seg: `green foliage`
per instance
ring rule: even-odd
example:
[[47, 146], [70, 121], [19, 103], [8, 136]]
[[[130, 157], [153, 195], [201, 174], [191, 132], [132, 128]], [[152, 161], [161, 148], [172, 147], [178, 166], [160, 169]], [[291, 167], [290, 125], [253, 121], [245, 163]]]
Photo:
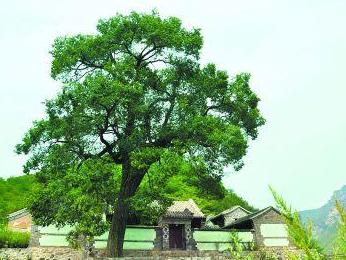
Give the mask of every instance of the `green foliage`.
[[240, 74], [230, 79], [225, 71], [218, 70], [214, 64], [209, 64], [204, 67], [199, 66], [199, 55], [203, 41], [198, 29], [186, 30], [179, 19], [174, 17], [163, 19], [156, 13], [148, 14], [139, 14], [134, 12], [127, 16], [118, 15], [107, 20], [100, 20], [97, 26], [98, 33], [94, 35], [82, 35], [58, 38], [53, 45], [52, 77], [63, 81], [65, 85], [60, 93], [54, 98], [46, 102], [47, 117], [34, 123], [33, 127], [26, 133], [21, 144], [17, 144], [17, 152], [31, 155], [25, 166], [25, 171], [38, 171], [51, 175], [64, 171], [72, 165], [81, 164], [91, 158], [109, 157], [115, 163], [123, 164], [129, 160], [135, 169], [146, 169], [158, 162], [165, 151], [173, 152], [197, 163], [204, 163], [211, 174], [221, 174], [224, 166], [233, 165], [238, 169], [242, 164], [241, 159], [245, 154], [247, 146], [247, 138], [257, 138], [258, 127], [265, 123], [257, 107], [259, 99], [249, 88], [249, 74]]
[[32, 191], [35, 182], [33, 176], [21, 176], [19, 177], [12, 177], [5, 180], [0, 178], [0, 225], [7, 222], [7, 215], [14, 212], [27, 206], [27, 201]]
[[230, 235], [230, 245], [229, 250], [231, 257], [231, 259], [242, 260], [253, 260], [253, 258], [250, 254], [246, 254], [245, 250], [251, 250], [251, 248], [246, 248], [239, 237], [237, 233], [233, 232]]
[[4, 225], [0, 225], [0, 248], [8, 247], [11, 248], [25, 248], [28, 246], [30, 237], [30, 233], [26, 232], [17, 232], [8, 230]]
[[38, 186], [29, 202], [29, 208], [32, 213], [36, 223], [43, 226], [51, 224], [61, 227], [67, 224], [74, 226], [81, 233], [86, 236], [100, 235], [106, 231], [108, 227], [104, 214], [108, 214], [110, 209], [109, 205], [114, 204], [119, 186], [120, 168], [106, 160], [89, 160], [77, 169], [72, 167], [65, 172], [59, 173], [59, 179], [50, 180], [51, 175], [46, 175], [42, 176], [40, 172], [36, 174], [37, 179], [42, 183], [43, 178], [45, 183]]
[[290, 240], [300, 249], [303, 251], [303, 255], [298, 255], [292, 252], [288, 251], [286, 255], [288, 259], [295, 260], [308, 259], [306, 260], [333, 259], [340, 260], [346, 258], [346, 211], [337, 199], [335, 203], [335, 207], [339, 214], [340, 222], [338, 227], [336, 239], [333, 242], [333, 250], [332, 255], [324, 253], [323, 250], [316, 240], [313, 238], [312, 231], [312, 224], [310, 223], [307, 227], [303, 225], [301, 221], [297, 212], [292, 210], [280, 195], [270, 187], [271, 191], [276, 202], [278, 207], [285, 218], [286, 223], [288, 227], [288, 232]]
[[78, 226], [77, 229], [74, 230], [69, 233], [66, 238], [70, 246], [75, 249], [80, 249], [87, 250], [88, 252], [88, 248], [92, 248], [94, 245], [94, 241], [93, 236], [91, 236], [85, 235], [85, 231], [83, 230], [79, 230]]
[[[170, 199], [175, 200], [187, 200], [190, 198], [192, 198], [206, 215], [215, 215], [219, 213], [224, 210], [236, 205], [240, 205], [245, 208], [251, 210], [255, 210], [248, 203], [232, 191], [225, 189], [221, 182], [216, 180], [207, 178], [210, 185], [209, 189], [200, 185], [201, 180], [196, 176], [191, 173], [186, 175], [182, 174], [179, 174], [170, 178], [167, 184], [164, 188], [164, 191]], [[215, 189], [212, 188], [214, 185]]]
[[340, 221], [337, 233], [337, 236], [335, 240], [334, 250], [333, 251], [334, 255], [334, 259], [345, 259], [346, 257], [346, 212], [344, 208], [342, 206], [339, 201], [336, 201], [336, 208], [338, 212], [340, 217]]
[[[145, 215], [148, 219], [140, 221], [143, 224], [155, 224], [158, 218], [173, 200], [184, 200], [193, 199], [206, 215], [215, 215], [226, 209], [236, 205], [239, 205], [249, 210], [255, 210], [247, 202], [232, 191], [225, 188], [220, 179], [212, 177], [199, 168], [197, 169], [181, 159], [177, 158], [173, 163], [171, 159], [167, 161], [163, 160], [160, 167], [153, 167], [148, 173], [143, 181], [137, 194], [134, 198], [136, 205], [143, 205], [134, 209], [138, 211], [138, 214], [142, 220]], [[159, 201], [164, 206], [157, 211], [151, 207], [148, 207], [152, 201]]]
[[302, 223], [299, 216], [298, 212], [293, 210], [284, 200], [277, 192], [270, 187], [272, 193], [278, 207], [280, 211], [284, 217], [288, 228], [288, 233], [290, 240], [298, 247], [296, 248], [302, 249], [305, 255], [305, 259], [311, 260], [326, 259], [322, 249], [318, 243], [316, 239], [314, 239], [312, 232], [312, 226], [310, 223], [306, 228]]
[[[34, 216], [44, 223], [74, 222], [87, 232], [97, 232], [104, 228], [97, 225], [91, 228], [85, 226], [95, 215], [102, 224], [101, 212], [113, 212], [118, 224], [111, 224], [116, 230], [118, 225], [122, 229], [115, 235], [122, 237], [128, 208], [144, 177], [153, 168], [160, 167], [166, 156], [179, 158], [193, 167], [216, 179], [222, 177], [224, 166], [232, 166], [238, 171], [242, 166], [249, 139], [257, 137], [259, 127], [265, 122], [258, 109], [259, 99], [249, 86], [250, 74], [242, 73], [230, 78], [226, 72], [217, 68], [215, 64], [200, 65], [200, 56], [203, 40], [199, 29], [186, 29], [177, 17], [161, 18], [158, 13], [142, 14], [134, 12], [126, 16], [119, 14], [109, 19], [98, 21], [96, 35], [77, 35], [55, 39], [51, 53], [53, 58], [51, 72], [53, 78], [62, 82], [64, 86], [57, 96], [46, 102], [46, 117], [35, 122], [25, 135], [22, 142], [16, 146], [17, 153], [30, 155], [24, 167], [25, 172], [40, 172], [39, 180], [45, 190], [36, 199], [32, 209]], [[106, 189], [97, 194], [97, 188], [87, 189], [92, 182], [83, 179], [84, 171], [91, 163], [104, 164], [122, 165], [119, 179], [110, 171], [95, 181], [101, 186], [106, 185]], [[81, 179], [83, 187], [79, 189], [72, 186], [78, 184], [77, 179]], [[47, 217], [39, 216], [41, 211], [48, 211]], [[115, 186], [102, 183], [115, 182]], [[55, 190], [52, 196], [46, 192]], [[72, 210], [66, 210], [72, 204]], [[108, 188], [113, 189], [112, 195]]]
[[[109, 208], [110, 201], [115, 199], [120, 176], [120, 167], [104, 162], [100, 163], [89, 161], [80, 171], [74, 172], [70, 170], [61, 175], [59, 182], [51, 182], [47, 179], [48, 185], [41, 185], [35, 182], [42, 177], [39, 173], [27, 176], [13, 177], [1, 182], [2, 187], [7, 187], [0, 190], [5, 203], [2, 205], [4, 223], [7, 215], [24, 207], [28, 207], [34, 212], [35, 220], [38, 224], [45, 225], [52, 223], [58, 226], [79, 223], [76, 227], [81, 232], [85, 234], [101, 234], [108, 228], [108, 224], [102, 216]], [[235, 205], [239, 205], [250, 210], [255, 210], [248, 203], [232, 191], [225, 189], [221, 181], [201, 172], [195, 173], [193, 167], [179, 159], [166, 158], [162, 162], [160, 167], [154, 167], [144, 179], [142, 184], [132, 203], [131, 214], [137, 218], [140, 224], [157, 224], [158, 218], [173, 200], [186, 200], [192, 198], [206, 214], [214, 215]], [[155, 207], [155, 203], [149, 207], [154, 201], [160, 202], [161, 207]]]
[[299, 260], [299, 258], [294, 258], [295, 256], [299, 257], [295, 254], [290, 255], [288, 251], [287, 252], [283, 251], [280, 252], [277, 248], [260, 248], [257, 254], [254, 255], [257, 256], [253, 259], [264, 260], [279, 260], [283, 259], [292, 260]]
[[[60, 175], [59, 181], [48, 181], [48, 185], [39, 185], [30, 201], [30, 210], [34, 213], [35, 221], [43, 226], [52, 223], [61, 226], [68, 224], [72, 225], [79, 223], [76, 227], [85, 235], [100, 235], [108, 228], [108, 224], [103, 215], [108, 215], [112, 201], [116, 199], [121, 171], [120, 167], [104, 161], [99, 163], [90, 160], [88, 164], [83, 165], [79, 171], [70, 170]], [[186, 200], [193, 198], [204, 213], [214, 215], [235, 205], [239, 205], [250, 210], [254, 210], [247, 202], [230, 190], [226, 190], [220, 179], [214, 178], [198, 169], [199, 171], [179, 157], [173, 162], [170, 154], [162, 160], [160, 166], [152, 167], [144, 179], [135, 196], [131, 199], [130, 218], [136, 218], [139, 224], [147, 224], [156, 225], [159, 217], [174, 200]], [[37, 179], [41, 176], [38, 172]]]

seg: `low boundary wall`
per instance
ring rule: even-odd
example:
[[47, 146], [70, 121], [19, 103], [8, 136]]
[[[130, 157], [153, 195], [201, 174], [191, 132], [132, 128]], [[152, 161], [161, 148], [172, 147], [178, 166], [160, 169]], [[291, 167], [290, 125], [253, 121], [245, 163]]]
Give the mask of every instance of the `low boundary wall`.
[[[12, 249], [8, 248], [4, 249], [0, 249], [0, 259], [11, 260], [31, 259], [32, 260], [53, 260], [51, 259], [60, 260], [110, 260], [113, 258], [108, 258], [104, 256], [104, 251], [100, 250], [97, 255], [93, 257], [84, 255], [82, 251], [78, 251], [67, 247], [31, 247], [33, 248], [19, 249]], [[168, 251], [146, 250], [125, 250], [123, 259], [140, 260], [177, 259], [182, 260], [200, 259], [211, 260], [221, 260], [232, 259], [229, 252], [210, 251]], [[263, 259], [263, 252], [257, 251], [250, 252], [244, 252], [244, 256], [251, 254], [256, 259]], [[275, 250], [280, 259], [284, 260], [288, 259], [285, 256], [288, 249], [283, 249], [281, 250]], [[302, 252], [295, 250], [289, 250], [292, 252], [299, 254]]]
[[[161, 227], [149, 226], [127, 226], [124, 241], [124, 250], [156, 250], [160, 248], [154, 245], [158, 240], [162, 239], [157, 231]], [[202, 251], [226, 251], [230, 247], [231, 241], [231, 234], [232, 230], [219, 230], [203, 229], [195, 229], [193, 232], [193, 237], [196, 242], [197, 250]], [[32, 232], [32, 241], [31, 246], [52, 247], [68, 247], [69, 244], [66, 238], [68, 234], [73, 228], [65, 226], [65, 227], [59, 229], [53, 226], [49, 226], [47, 227], [36, 227], [34, 232]], [[253, 231], [249, 230], [245, 230], [241, 231], [234, 231], [245, 245], [245, 248], [250, 249], [254, 239]], [[96, 249], [106, 249], [108, 233], [102, 235], [94, 238], [94, 244], [91, 246]]]
[[[154, 247], [154, 243], [156, 236], [156, 227], [142, 226], [128, 226], [126, 229], [124, 241], [124, 250], [152, 250]], [[31, 246], [49, 247], [68, 247], [69, 245], [67, 238], [68, 233], [73, 229], [67, 226], [60, 229], [53, 226], [49, 226], [47, 227], [37, 227], [35, 231], [36, 232], [32, 232], [32, 237], [33, 235]], [[108, 232], [94, 238], [94, 248], [99, 249], [106, 248]]]
[[231, 244], [231, 236], [232, 232], [237, 234], [242, 243], [246, 249], [250, 249], [254, 242], [254, 236], [252, 230], [233, 231], [235, 230], [222, 230], [200, 229], [195, 229], [193, 235], [195, 240], [197, 244], [197, 249], [203, 251], [224, 251], [228, 250]]

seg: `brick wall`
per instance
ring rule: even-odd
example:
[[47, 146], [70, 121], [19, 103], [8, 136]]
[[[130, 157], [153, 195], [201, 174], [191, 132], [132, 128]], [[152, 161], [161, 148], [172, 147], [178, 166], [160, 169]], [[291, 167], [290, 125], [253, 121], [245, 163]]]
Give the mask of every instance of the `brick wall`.
[[9, 220], [8, 224], [8, 228], [11, 230], [18, 231], [26, 232], [30, 232], [32, 222], [32, 218], [30, 214], [28, 214], [12, 220]]

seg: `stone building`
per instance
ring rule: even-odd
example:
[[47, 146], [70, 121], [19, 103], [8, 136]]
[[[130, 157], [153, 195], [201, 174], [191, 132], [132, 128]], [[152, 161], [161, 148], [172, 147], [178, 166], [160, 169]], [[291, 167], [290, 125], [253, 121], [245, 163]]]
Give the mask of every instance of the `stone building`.
[[237, 220], [248, 215], [252, 213], [252, 212], [249, 211], [240, 206], [235, 206], [222, 212], [217, 215], [212, 217], [207, 220], [211, 222], [212, 222], [213, 225], [216, 225], [221, 228], [228, 226]]
[[155, 246], [157, 249], [161, 249], [165, 250], [170, 249], [193, 250], [197, 249], [196, 242], [193, 237], [193, 229], [200, 228], [204, 225], [206, 217], [205, 216], [193, 200], [189, 199], [188, 201], [174, 201], [172, 205], [168, 208], [166, 212], [159, 220], [159, 227], [157, 230], [157, 237]]
[[30, 232], [32, 223], [32, 218], [30, 212], [25, 208], [8, 215], [8, 228], [11, 230], [23, 232]]
[[257, 247], [293, 247], [292, 242], [288, 239], [287, 227], [283, 218], [283, 217], [279, 211], [273, 207], [269, 206], [269, 207], [263, 209], [247, 215], [243, 217], [238, 219], [230, 224], [223, 227], [223, 229], [248, 230], [254, 230], [254, 241]]

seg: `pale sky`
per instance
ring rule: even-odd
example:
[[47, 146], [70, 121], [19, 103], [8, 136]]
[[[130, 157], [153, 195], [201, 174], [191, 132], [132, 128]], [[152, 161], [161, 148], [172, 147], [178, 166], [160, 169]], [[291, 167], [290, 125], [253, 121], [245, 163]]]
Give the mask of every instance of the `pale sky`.
[[2, 1], [0, 14], [0, 177], [19, 176], [25, 158], [17, 156], [13, 150], [33, 121], [44, 116], [43, 101], [57, 93], [61, 84], [50, 79], [50, 62], [49, 49], [55, 37], [80, 33], [92, 33], [99, 18], [107, 18], [119, 12], [125, 14], [131, 11], [150, 11], [155, 7], [162, 16], [178, 16], [187, 27], [201, 27], [204, 40], [202, 63], [213, 62], [233, 76], [236, 72], [248, 72], [252, 74], [251, 85], [261, 99], [260, 108], [268, 122], [260, 131], [259, 138], [251, 143], [243, 169], [236, 173], [226, 169], [225, 185], [234, 190], [256, 207], [261, 208], [273, 203], [268, 187], [269, 183], [299, 210], [319, 207], [329, 199], [333, 191], [346, 184], [345, 164], [346, 102], [346, 0], [279, 0], [171, 1], [59, 0]]

